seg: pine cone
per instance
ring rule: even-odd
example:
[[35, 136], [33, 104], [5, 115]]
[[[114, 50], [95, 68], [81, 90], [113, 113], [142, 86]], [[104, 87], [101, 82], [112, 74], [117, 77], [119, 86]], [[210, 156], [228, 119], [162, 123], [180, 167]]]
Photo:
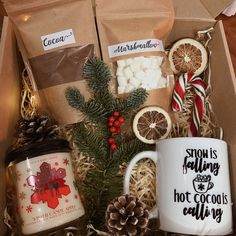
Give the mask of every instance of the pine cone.
[[140, 201], [135, 197], [130, 195], [124, 195], [114, 199], [108, 206], [106, 213], [106, 223], [107, 227], [112, 234], [116, 236], [135, 236], [135, 235], [139, 236], [145, 233], [148, 223], [148, 211], [145, 204]]
[[35, 142], [41, 142], [46, 139], [53, 139], [57, 137], [58, 133], [58, 126], [56, 125], [52, 125], [50, 120], [49, 117], [45, 116], [34, 116], [28, 120], [21, 120], [19, 123], [19, 130], [18, 135], [19, 133], [19, 138], [22, 139], [23, 144]]

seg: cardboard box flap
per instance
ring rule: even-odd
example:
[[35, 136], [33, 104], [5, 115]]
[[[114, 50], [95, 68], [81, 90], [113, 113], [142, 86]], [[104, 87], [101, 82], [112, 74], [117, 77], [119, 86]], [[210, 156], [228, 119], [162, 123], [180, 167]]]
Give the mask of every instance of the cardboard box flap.
[[0, 199], [0, 229], [1, 235], [5, 235], [5, 229], [3, 221], [3, 214], [5, 206], [5, 167], [4, 162], [6, 149], [12, 144], [15, 124], [18, 118], [19, 112], [20, 97], [18, 64], [16, 50], [16, 41], [15, 36], [13, 32], [13, 27], [11, 23], [6, 16], [4, 18], [1, 38], [0, 45], [0, 90], [0, 181], [1, 196]]
[[200, 0], [205, 7], [214, 19], [216, 17], [228, 7], [233, 1], [234, 0]]
[[[4, 21], [3, 25], [1, 42], [0, 45], [0, 85], [1, 83], [0, 90], [0, 109], [1, 113], [0, 126], [0, 143], [8, 138], [9, 132], [14, 130], [14, 125], [16, 121], [18, 115], [20, 102], [19, 101], [20, 94], [19, 93], [19, 71], [18, 67], [19, 65], [17, 60], [16, 41], [15, 36], [13, 32], [13, 26], [7, 17], [4, 17]], [[11, 93], [8, 92], [11, 91]]]
[[[214, 20], [212, 17], [212, 16], [206, 8], [201, 2], [200, 0], [173, 0], [173, 2], [175, 10], [176, 18], [186, 18], [203, 20], [205, 19], [210, 20]], [[217, 0], [213, 0], [215, 1]]]

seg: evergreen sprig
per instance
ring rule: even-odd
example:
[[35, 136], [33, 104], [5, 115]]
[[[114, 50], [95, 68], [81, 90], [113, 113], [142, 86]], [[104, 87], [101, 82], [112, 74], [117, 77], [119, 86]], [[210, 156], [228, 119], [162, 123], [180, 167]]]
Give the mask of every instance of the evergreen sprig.
[[104, 107], [100, 103], [93, 99], [90, 99], [90, 100], [86, 102], [84, 97], [76, 87], [68, 87], [65, 92], [65, 95], [69, 105], [74, 108], [74, 109], [79, 110], [89, 118], [89, 119], [93, 121], [95, 120], [96, 121], [105, 117], [106, 117], [107, 113]]
[[89, 172], [84, 183], [83, 184], [80, 190], [84, 195], [87, 200], [85, 204], [85, 208], [88, 215], [89, 216], [88, 223], [91, 224], [98, 229], [104, 229], [105, 217], [105, 213], [107, 206], [112, 199], [119, 195], [122, 191], [122, 182], [123, 176], [118, 174], [119, 170], [118, 166], [113, 164], [114, 165], [107, 165], [105, 167], [110, 169], [107, 171], [102, 171], [98, 168], [95, 169]]
[[125, 158], [127, 162], [128, 161], [138, 153], [146, 149], [147, 145], [146, 145], [139, 140], [135, 138], [131, 140], [130, 141], [121, 143], [116, 150], [113, 155], [113, 158], [117, 159], [121, 159], [123, 157], [124, 160]]
[[81, 152], [91, 157], [100, 161], [102, 159], [107, 157], [108, 155], [108, 149], [106, 144], [107, 140], [104, 140], [104, 138], [99, 132], [95, 132], [92, 128], [88, 126], [86, 127], [84, 123], [85, 122], [81, 122], [76, 125], [76, 134], [74, 138], [74, 140], [76, 144], [79, 148]]
[[84, 70], [84, 76], [87, 81], [89, 86], [94, 92], [94, 93], [98, 92], [98, 93], [106, 88], [107, 88], [112, 76], [108, 66], [102, 61], [99, 59], [95, 57], [90, 59], [89, 59], [85, 65]]
[[130, 94], [127, 98], [126, 100], [125, 98], [125, 105], [127, 106], [127, 110], [125, 111], [128, 111], [137, 110], [144, 102], [147, 98], [148, 94], [147, 94], [145, 89], [141, 88], [139, 88], [137, 89], [130, 93]]
[[107, 110], [113, 110], [114, 108], [114, 98], [112, 94], [110, 93], [109, 88], [109, 83], [111, 80], [112, 76], [109, 67], [100, 60], [99, 59], [95, 57], [96, 58], [90, 58], [86, 64], [85, 63], [84, 72], [84, 76], [88, 83], [88, 85], [92, 91], [95, 100], [100, 102], [103, 107]]
[[141, 88], [138, 88], [130, 93], [127, 97], [122, 99], [118, 99], [116, 100], [115, 109], [119, 110], [121, 112], [125, 113], [129, 114], [128, 113], [136, 111], [144, 102], [147, 98], [148, 95], [145, 89]]
[[143, 89], [137, 89], [131, 93], [125, 98], [116, 98], [109, 90], [109, 84], [112, 77], [108, 66], [98, 58], [93, 58], [88, 60], [84, 68], [84, 77], [87, 82], [92, 94], [92, 98], [87, 101], [77, 88], [67, 88], [65, 95], [70, 106], [82, 112], [87, 118], [91, 125], [89, 125], [84, 121], [77, 124], [74, 137], [74, 141], [77, 145], [79, 149], [83, 154], [93, 158], [95, 167], [94, 169], [90, 170], [80, 188], [80, 193], [84, 195], [87, 217], [87, 223], [91, 223], [95, 228], [104, 230], [105, 214], [106, 207], [111, 200], [121, 193], [122, 189], [122, 177], [119, 173], [121, 164], [130, 160], [136, 153], [145, 149], [145, 145], [139, 141], [136, 137], [129, 138], [125, 132], [116, 137], [118, 148], [112, 152], [108, 143], [108, 139], [111, 134], [107, 125], [109, 116], [118, 110], [126, 119], [127, 124], [129, 123], [133, 113], [136, 110], [144, 103], [147, 97], [147, 92]]
[[75, 109], [78, 110], [82, 110], [80, 111], [84, 110], [85, 104], [86, 104], [84, 96], [83, 96], [77, 88], [73, 87], [68, 87], [65, 92], [65, 96], [69, 105]]

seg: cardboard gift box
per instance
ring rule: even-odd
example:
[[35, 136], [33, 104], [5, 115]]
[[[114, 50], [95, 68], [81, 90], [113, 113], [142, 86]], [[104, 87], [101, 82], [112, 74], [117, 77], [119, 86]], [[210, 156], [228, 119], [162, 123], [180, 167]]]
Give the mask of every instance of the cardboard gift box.
[[[213, 91], [211, 97], [212, 104], [217, 120], [218, 125], [224, 129], [224, 140], [228, 143], [230, 164], [232, 198], [233, 204], [236, 200], [236, 190], [235, 186], [236, 180], [236, 121], [236, 81], [223, 27], [222, 22], [216, 22], [214, 18], [233, 1], [231, 0], [173, 0], [175, 7], [176, 17], [173, 29], [169, 37], [167, 44], [171, 43], [180, 38], [187, 37], [194, 37], [197, 31], [206, 29], [214, 26], [215, 30], [210, 46], [211, 52], [211, 67], [212, 73], [211, 80]], [[0, 50], [0, 158], [0, 187], [1, 191], [0, 198], [0, 234], [4, 236], [6, 229], [3, 221], [5, 205], [5, 171], [4, 162], [6, 150], [13, 142], [15, 125], [19, 117], [20, 93], [20, 86], [21, 72], [23, 67], [17, 49], [15, 36], [13, 32], [13, 27], [11, 22], [6, 16], [3, 23]], [[236, 208], [233, 206], [234, 221], [236, 221]]]

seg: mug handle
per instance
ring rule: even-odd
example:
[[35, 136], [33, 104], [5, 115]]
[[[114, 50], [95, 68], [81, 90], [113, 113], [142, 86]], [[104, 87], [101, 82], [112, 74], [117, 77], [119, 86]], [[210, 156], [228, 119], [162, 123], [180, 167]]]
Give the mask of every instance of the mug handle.
[[[138, 153], [130, 162], [127, 168], [125, 173], [124, 184], [124, 194], [129, 194], [129, 187], [132, 170], [137, 163], [138, 162], [143, 159], [149, 158], [150, 159], [157, 165], [158, 157], [158, 153], [155, 151], [143, 151], [145, 152]], [[158, 216], [158, 209], [156, 204], [149, 212], [149, 218], [157, 218]]]

